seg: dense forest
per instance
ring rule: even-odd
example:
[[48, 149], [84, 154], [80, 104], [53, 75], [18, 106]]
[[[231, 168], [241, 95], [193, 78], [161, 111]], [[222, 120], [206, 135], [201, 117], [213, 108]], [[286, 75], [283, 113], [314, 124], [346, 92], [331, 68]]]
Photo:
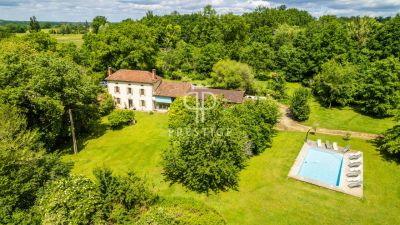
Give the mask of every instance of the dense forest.
[[[139, 20], [127, 19], [118, 23], [109, 23], [105, 17], [96, 17], [91, 23], [46, 25], [48, 29], [58, 27], [66, 33], [85, 33], [82, 48], [72, 44], [60, 44], [47, 33], [39, 31], [46, 26], [32, 19], [30, 23], [0, 25], [0, 205], [0, 223], [10, 224], [61, 223], [79, 224], [96, 223], [108, 224], [128, 222], [157, 200], [157, 196], [148, 189], [145, 183], [132, 172], [124, 177], [114, 176], [107, 168], [94, 171], [95, 181], [71, 175], [71, 164], [61, 161], [58, 150], [69, 145], [71, 132], [69, 109], [73, 112], [78, 138], [96, 134], [104, 104], [99, 97], [103, 91], [99, 83], [105, 78], [107, 67], [149, 70], [156, 67], [159, 75], [168, 79], [190, 81], [202, 81], [211, 86], [230, 89], [241, 89], [251, 94], [270, 95], [278, 100], [283, 99], [285, 82], [299, 82], [310, 88], [319, 101], [326, 107], [340, 107], [349, 106], [362, 113], [376, 117], [390, 117], [396, 115], [400, 100], [400, 15], [386, 19], [366, 17], [341, 18], [329, 15], [315, 18], [305, 11], [285, 7], [271, 8], [260, 7], [252, 12], [241, 15], [227, 14], [220, 15], [209, 5], [200, 12], [188, 14], [171, 13], [162, 17], [149, 12]], [[381, 150], [399, 156], [399, 127], [394, 127], [380, 140]], [[296, 105], [302, 105], [309, 94], [305, 89], [297, 93]], [[269, 81], [267, 90], [256, 85], [256, 80]], [[303, 120], [307, 118], [306, 109], [298, 112], [298, 117]], [[84, 211], [75, 210], [76, 205], [85, 205]], [[19, 36], [14, 34], [28, 31], [27, 35]], [[246, 110], [238, 107], [236, 113]], [[62, 201], [68, 198], [68, 204]]]

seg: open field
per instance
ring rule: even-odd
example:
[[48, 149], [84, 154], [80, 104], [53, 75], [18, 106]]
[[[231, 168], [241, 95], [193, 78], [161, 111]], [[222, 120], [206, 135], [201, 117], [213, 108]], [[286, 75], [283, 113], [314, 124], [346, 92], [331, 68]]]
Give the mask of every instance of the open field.
[[82, 36], [84, 35], [80, 34], [64, 34], [66, 35], [58, 34], [51, 34], [50, 36], [55, 38], [59, 43], [73, 43], [77, 45], [78, 47], [82, 46], [83, 42]]
[[[360, 200], [354, 197], [332, 191], [288, 178], [287, 175], [301, 147], [305, 137], [305, 133], [281, 132], [274, 139], [273, 148], [267, 149], [264, 153], [249, 160], [248, 166], [241, 174], [241, 179], [239, 191], [233, 191], [207, 196], [185, 191], [180, 185], [170, 186], [162, 180], [161, 152], [168, 145], [167, 114], [156, 114], [152, 115], [137, 112], [138, 124], [115, 131], [108, 131], [101, 137], [89, 141], [77, 156], [66, 156], [65, 160], [72, 160], [76, 163], [73, 172], [79, 174], [90, 176], [93, 168], [104, 165], [110, 167], [117, 173], [121, 174], [131, 169], [137, 171], [139, 175], [144, 176], [154, 185], [154, 189], [162, 196], [169, 197], [189, 197], [194, 198], [217, 210], [226, 220], [230, 224], [358, 224], [399, 224], [400, 200], [400, 166], [392, 162], [384, 161], [371, 144], [363, 140], [353, 139], [349, 141], [353, 149], [364, 151], [364, 199]], [[320, 138], [338, 142], [341, 147], [348, 143], [339, 137], [316, 135], [309, 138], [314, 139]]]
[[[50, 34], [50, 36], [54, 38], [60, 43], [73, 43], [77, 45], [79, 47], [81, 47], [83, 43], [83, 38], [82, 40], [83, 34], [64, 34], [66, 35], [60, 34]], [[21, 36], [25, 35], [25, 33], [17, 33], [16, 36]], [[42, 29], [42, 31], [48, 33], [49, 31], [49, 29]]]

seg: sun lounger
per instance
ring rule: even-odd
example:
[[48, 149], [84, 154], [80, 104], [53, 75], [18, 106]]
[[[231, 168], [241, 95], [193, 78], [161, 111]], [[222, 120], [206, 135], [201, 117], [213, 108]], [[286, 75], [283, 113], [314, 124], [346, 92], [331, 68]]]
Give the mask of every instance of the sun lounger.
[[343, 149], [343, 153], [345, 153], [349, 151], [350, 149], [350, 145], [348, 145]]
[[358, 162], [362, 162], [361, 158], [354, 159], [350, 159], [349, 157], [349, 162], [351, 163]]
[[333, 150], [338, 151], [339, 150], [338, 146], [336, 142], [333, 142]]
[[362, 156], [362, 153], [360, 152], [356, 152], [358, 153], [350, 153], [349, 155], [349, 159], [353, 160], [358, 159]]
[[350, 177], [346, 178], [346, 181], [349, 182], [356, 182], [361, 181], [361, 179], [358, 175], [357, 177]]
[[362, 185], [362, 181], [358, 181], [356, 182], [352, 182], [347, 185], [349, 188], [361, 187], [360, 186]]
[[327, 149], [331, 149], [331, 146], [329, 140], [327, 140], [326, 143], [326, 147]]
[[355, 162], [351, 162], [347, 165], [351, 168], [358, 167], [361, 165], [361, 162], [359, 161]]
[[317, 141], [317, 145], [318, 147], [322, 147], [322, 143], [321, 139], [318, 139]]
[[361, 170], [358, 168], [349, 168], [349, 170], [347, 171], [352, 172], [361, 173]]
[[355, 177], [359, 176], [359, 173], [357, 172], [349, 172], [345, 175], [348, 177]]

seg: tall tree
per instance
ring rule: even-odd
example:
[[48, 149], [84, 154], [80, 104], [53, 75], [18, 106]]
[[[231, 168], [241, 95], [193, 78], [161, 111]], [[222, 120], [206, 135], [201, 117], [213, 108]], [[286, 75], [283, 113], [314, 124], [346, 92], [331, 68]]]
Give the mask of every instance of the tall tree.
[[31, 223], [29, 216], [32, 207], [45, 183], [53, 179], [60, 177], [65, 177], [69, 172], [71, 165], [62, 162], [58, 156], [45, 154], [43, 145], [39, 140], [40, 137], [37, 131], [32, 131], [27, 128], [28, 126], [26, 119], [19, 109], [13, 106], [0, 104], [0, 203], [2, 207], [0, 207], [0, 223], [5, 224], [27, 224]]
[[213, 66], [213, 71], [211, 74], [211, 83], [214, 87], [221, 88], [231, 89], [252, 90], [253, 87], [254, 77], [252, 70], [247, 64], [241, 63], [231, 60], [221, 60]]
[[245, 166], [246, 157], [245, 152], [250, 151], [247, 138], [235, 124], [235, 118], [227, 116], [220, 98], [216, 103], [212, 97], [206, 98], [204, 106], [207, 110], [202, 118], [200, 111], [196, 118], [196, 110], [193, 110], [196, 105], [196, 99], [193, 97], [188, 97], [184, 99], [180, 98], [174, 101], [169, 111], [170, 147], [164, 152], [163, 157], [164, 175], [166, 180], [172, 183], [179, 183], [188, 189], [194, 191], [201, 193], [206, 193], [224, 191], [231, 189], [238, 189], [239, 173]]
[[308, 89], [304, 88], [300, 88], [296, 90], [291, 98], [290, 107], [290, 111], [294, 118], [299, 121], [304, 121], [308, 119], [310, 114], [310, 107], [308, 102], [310, 95], [310, 93]]
[[93, 20], [91, 25], [93, 30], [93, 32], [97, 34], [101, 26], [105, 25], [107, 22], [107, 18], [104, 16], [96, 16]]
[[30, 17], [29, 30], [31, 32], [39, 32], [41, 28], [40, 29], [40, 25], [35, 16], [31, 16], [33, 17]]
[[326, 63], [322, 65], [322, 71], [316, 76], [312, 87], [314, 94], [316, 94], [321, 102], [326, 106], [330, 107], [333, 106], [346, 106], [354, 101], [354, 97], [356, 90], [356, 78], [358, 74], [358, 69], [353, 65], [349, 63], [340, 64], [334, 60], [331, 60]]

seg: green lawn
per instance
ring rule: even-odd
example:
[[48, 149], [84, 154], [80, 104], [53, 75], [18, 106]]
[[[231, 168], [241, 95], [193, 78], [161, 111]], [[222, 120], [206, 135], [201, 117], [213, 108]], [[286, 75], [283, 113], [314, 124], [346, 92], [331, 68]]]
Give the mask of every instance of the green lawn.
[[379, 134], [392, 127], [396, 124], [393, 118], [378, 119], [367, 116], [361, 114], [356, 112], [349, 107], [341, 108], [343, 109], [333, 108], [329, 109], [321, 106], [315, 99], [311, 99], [310, 103], [311, 109], [310, 119], [304, 122], [305, 125], [314, 126], [323, 128], [338, 129], [343, 130], [356, 131]]
[[[341, 108], [331, 108], [331, 109], [323, 107], [313, 96], [310, 100], [311, 113], [309, 119], [302, 124], [323, 128], [356, 131], [379, 134], [392, 127], [395, 125], [393, 118], [378, 119], [363, 115], [354, 111], [354, 110], [349, 107]], [[293, 93], [297, 88], [301, 87], [301, 84], [297, 83], [287, 83], [287, 90], [288, 96], [292, 96]]]
[[[111, 167], [115, 172], [120, 173], [133, 169], [153, 183], [155, 189], [161, 196], [170, 197], [192, 197], [217, 210], [226, 220], [230, 224], [335, 224], [399, 224], [400, 202], [400, 166], [392, 162], [384, 161], [376, 151], [372, 145], [363, 140], [353, 139], [349, 141], [353, 149], [364, 151], [364, 199], [360, 199], [288, 178], [287, 175], [302, 145], [305, 133], [280, 132], [274, 140], [273, 147], [262, 154], [253, 158], [249, 161], [248, 166], [241, 174], [241, 179], [239, 191], [231, 191], [215, 195], [207, 196], [185, 191], [180, 185], [169, 186], [162, 178], [161, 155], [162, 150], [168, 145], [167, 114], [157, 114], [137, 113], [138, 124], [116, 131], [108, 131], [101, 137], [89, 141], [77, 156], [66, 156], [65, 159], [75, 161], [74, 173], [90, 176], [93, 168], [103, 165]], [[324, 140], [337, 141], [341, 146], [348, 144], [339, 137], [325, 136], [317, 136]]]

